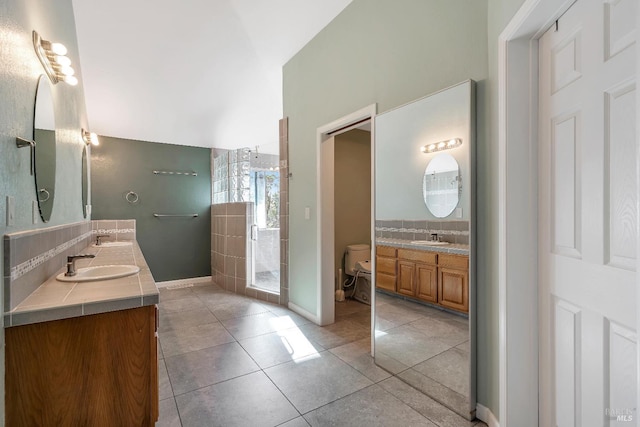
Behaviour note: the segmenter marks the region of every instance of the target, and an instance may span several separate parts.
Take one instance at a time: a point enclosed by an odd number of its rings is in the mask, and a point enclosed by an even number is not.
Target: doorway
[[[318,189],[319,222],[317,239],[318,243],[318,273],[317,288],[318,312],[316,323],[322,326],[334,323],[335,319],[335,295],[336,285],[338,281],[335,254],[336,249],[335,234],[335,174],[335,135],[348,131],[363,125],[366,121],[373,121],[376,113],[376,105],[373,104],[349,115],[321,127],[317,129]],[[374,135],[371,133],[370,159],[371,171],[373,172]],[[373,186],[371,186],[371,206],[374,207]],[[374,228],[371,224],[370,242],[374,233]],[[370,218],[374,217],[372,207]]]
[[[537,323],[545,317],[538,309],[556,302],[538,294],[544,277],[538,277],[538,233],[538,159],[538,41],[544,32],[569,9],[574,0],[565,1],[561,4],[553,0],[526,0],[499,38],[499,91],[498,125],[499,169],[498,258],[500,346],[500,424],[547,425],[557,407],[553,408],[543,400],[538,406],[539,389],[551,390],[544,377],[544,364],[537,370],[539,358],[547,357],[545,349],[538,346],[539,327],[546,329],[547,325]],[[605,10],[606,19],[596,18],[591,22],[599,27],[636,30],[636,10],[622,11],[627,7],[636,5],[633,1],[623,1],[598,3],[601,10]],[[577,412],[575,407],[563,409],[574,415],[583,412],[602,425],[606,415],[602,409],[605,399],[598,400],[591,395],[583,396],[578,395],[576,400],[581,406]],[[572,321],[580,328],[582,318],[591,317],[591,310],[572,311],[571,305],[557,313],[567,325]],[[610,18],[615,15],[628,18],[626,25],[612,25]],[[579,382],[589,378],[581,373],[589,373],[588,366],[575,370],[582,376],[573,378]],[[590,350],[585,341],[574,346],[578,353]],[[567,283],[581,283],[578,278],[567,278]],[[618,31],[617,36],[608,40],[610,42],[626,32]],[[606,352],[605,357],[609,363],[612,352]],[[577,338],[576,330],[567,326],[566,331],[572,331]],[[595,208],[594,213],[602,217],[602,212]],[[597,384],[592,384],[591,391],[599,388]],[[599,222],[592,217],[590,225]],[[603,332],[605,328],[600,324],[598,331]],[[553,397],[542,396],[549,402]],[[621,6],[616,12],[611,9]]]

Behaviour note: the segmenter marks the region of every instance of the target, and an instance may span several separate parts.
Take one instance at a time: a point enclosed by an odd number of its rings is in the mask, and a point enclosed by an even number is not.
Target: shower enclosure
[[[254,209],[253,222],[251,235],[253,252],[252,285],[257,288],[276,293],[280,292],[280,208],[279,204],[280,194],[280,175],[278,165],[278,155],[260,154],[251,152],[250,169],[250,199],[253,203]]]

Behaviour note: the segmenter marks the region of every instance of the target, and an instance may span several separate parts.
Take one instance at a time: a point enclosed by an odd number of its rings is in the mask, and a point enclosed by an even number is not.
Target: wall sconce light
[[[96,133],[89,132],[83,129],[82,130],[82,136],[83,140],[87,145],[91,144],[96,146],[99,145],[99,141],[98,137]]]
[[[462,140],[459,138],[455,138],[447,141],[443,141],[436,143],[429,144],[421,147],[421,152],[428,153],[440,151],[454,148],[462,145]]]
[[[66,56],[67,50],[65,46],[59,43],[55,43],[42,39],[34,29],[33,34],[33,43],[36,54],[47,74],[53,84],[63,81],[72,86],[78,85],[78,79],[74,76],[75,72],[71,65],[71,60]]]

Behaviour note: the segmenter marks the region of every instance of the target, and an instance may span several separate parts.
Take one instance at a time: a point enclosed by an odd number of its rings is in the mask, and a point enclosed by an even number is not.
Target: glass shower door
[[[280,177],[277,167],[269,168],[252,168],[250,173],[251,181],[251,199],[254,203],[254,223],[252,227],[253,251],[253,282],[254,287],[271,292],[279,293],[280,289],[280,232],[279,215]]]

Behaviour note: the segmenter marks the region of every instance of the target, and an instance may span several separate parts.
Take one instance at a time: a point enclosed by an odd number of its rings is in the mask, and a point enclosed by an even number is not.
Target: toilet
[[[370,246],[366,244],[355,244],[347,246],[345,256],[345,273],[348,277],[344,285],[344,291],[346,296],[351,297],[363,303],[371,305],[371,272],[370,261],[371,253]]]

